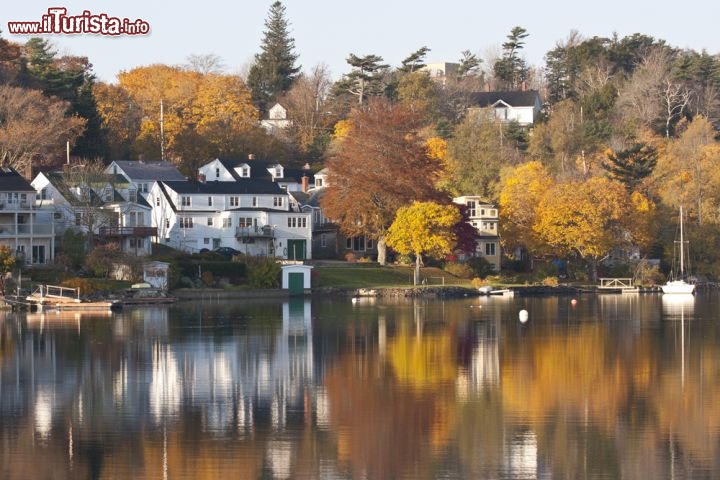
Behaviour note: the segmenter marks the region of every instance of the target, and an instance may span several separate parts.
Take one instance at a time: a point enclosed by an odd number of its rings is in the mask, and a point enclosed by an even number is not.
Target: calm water
[[[668,303],[659,295],[609,295],[553,298],[472,298],[449,301],[376,301],[323,300],[268,303],[181,303],[170,308],[130,309],[105,317],[1,313],[0,320],[0,478],[218,479],[705,479],[720,478],[720,296],[704,292],[685,302]],[[524,326],[516,320],[524,307],[530,314]]]

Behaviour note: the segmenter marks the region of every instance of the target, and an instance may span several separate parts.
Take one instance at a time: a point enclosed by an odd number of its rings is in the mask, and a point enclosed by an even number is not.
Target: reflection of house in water
[[[489,388],[495,388],[499,385],[500,375],[499,350],[499,324],[496,320],[478,322],[472,325],[472,351],[467,366],[460,370],[457,382],[458,395],[462,398],[472,397]]]
[[[306,401],[304,391],[312,383],[312,334],[310,302],[299,298],[297,302],[292,300],[283,304],[282,327],[274,338],[250,333],[241,340],[234,338],[227,341],[202,342],[194,341],[169,344],[157,342],[152,346],[152,366],[148,388],[151,416],[157,422],[172,416],[182,408],[202,406],[204,428],[220,431],[232,428],[245,432],[250,431],[258,421],[280,430],[285,427],[290,411],[304,411]]]
[[[531,431],[526,431],[513,435],[509,443],[506,447],[504,465],[508,478],[538,479],[538,450],[537,437],[535,433]]]

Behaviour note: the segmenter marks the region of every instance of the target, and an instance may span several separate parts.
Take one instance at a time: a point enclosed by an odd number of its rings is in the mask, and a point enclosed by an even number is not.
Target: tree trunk
[[[597,271],[598,264],[598,260],[595,258],[589,258],[588,261],[589,274],[590,278],[593,283],[597,283],[598,279],[598,269]]]
[[[415,266],[414,273],[414,285],[417,286],[420,282],[420,267],[422,262],[420,254],[416,254]]]
[[[378,253],[377,260],[379,265],[384,266],[386,265],[386,261],[387,251],[386,242],[384,236],[378,238],[377,243],[377,249]]]

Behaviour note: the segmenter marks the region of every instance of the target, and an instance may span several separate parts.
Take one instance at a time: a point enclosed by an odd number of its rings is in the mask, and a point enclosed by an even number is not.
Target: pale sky
[[[666,0],[607,0],[600,2],[557,0],[474,1],[466,0],[413,1],[397,0],[365,0],[361,2],[318,0],[283,0],[299,62],[306,71],[321,63],[327,64],[334,79],[350,71],[345,60],[351,52],[357,55],[377,54],[394,68],[411,53],[423,46],[432,49],[426,57],[428,63],[457,61],[465,49],[483,58],[498,51],[513,26],[523,26],[529,33],[523,55],[532,66],[541,66],[545,54],[574,29],[585,37],[641,33],[665,40],[671,46],[720,54],[720,36],[717,32],[720,15],[720,2],[707,0],[670,1]],[[52,41],[60,54],[88,56],[99,80],[115,83],[118,72],[156,63],[175,65],[184,64],[190,54],[214,54],[221,58],[227,73],[237,73],[246,68],[259,50],[264,26],[272,0],[208,0],[196,2],[161,0],[126,0],[122,2],[97,0],[40,1],[36,0],[6,0],[0,13],[1,37],[23,43],[30,37],[9,34],[7,21],[40,21],[49,7],[66,7],[69,15],[81,15],[85,9],[96,15],[143,20],[151,26],[149,35],[111,37],[93,34],[42,36]]]

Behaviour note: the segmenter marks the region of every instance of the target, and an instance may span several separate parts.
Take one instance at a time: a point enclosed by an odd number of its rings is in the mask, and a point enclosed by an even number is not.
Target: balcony
[[[236,227],[236,238],[240,239],[243,238],[273,238],[274,236],[273,228],[269,224],[261,227],[257,226],[241,227]]]
[[[53,235],[53,225],[49,224],[36,224],[32,225],[28,224],[0,224],[0,237],[13,237],[18,236],[27,237],[34,236]]]
[[[36,209],[36,205],[32,202],[29,201],[15,202],[0,201],[0,211],[6,211],[10,212],[25,211],[33,209]]]
[[[98,233],[99,236],[112,237],[148,237],[157,236],[157,227],[100,227]]]

